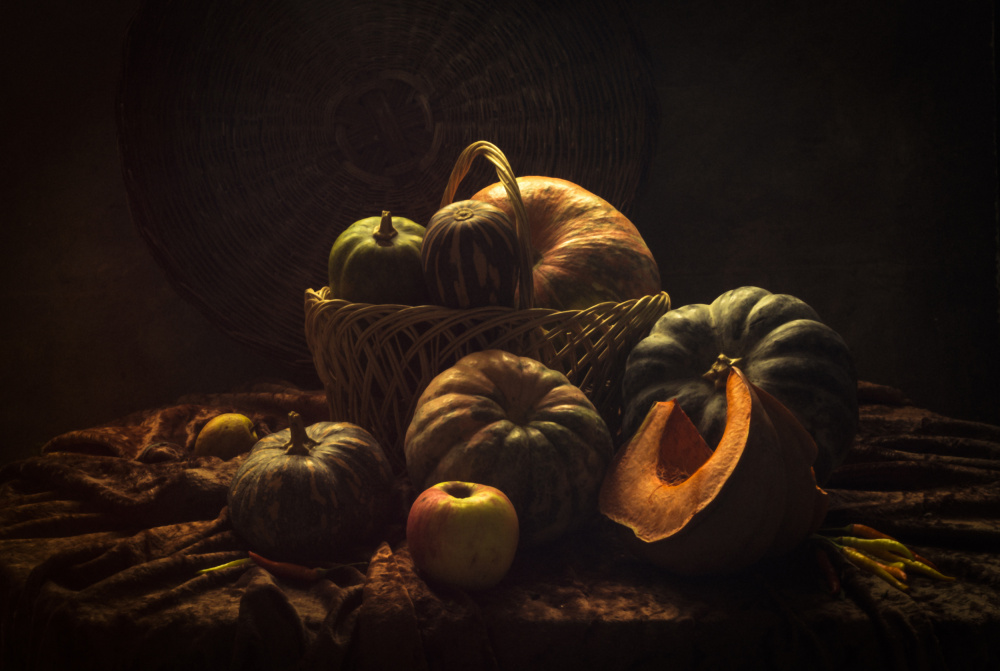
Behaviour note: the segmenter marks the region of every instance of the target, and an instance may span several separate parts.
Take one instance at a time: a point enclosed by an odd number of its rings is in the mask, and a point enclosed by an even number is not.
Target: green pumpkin
[[[731,367],[737,365],[751,383],[767,392],[789,409],[815,440],[819,450],[814,467],[818,483],[823,484],[851,447],[858,427],[857,376],[848,346],[838,333],[821,322],[816,312],[802,300],[786,294],[773,294],[763,288],[746,286],[724,293],[710,304],[691,304],[665,313],[629,354],[623,377],[622,441],[626,440],[637,430],[655,402],[675,399],[694,423],[711,448],[718,444],[723,434],[727,415],[726,381]]]
[[[510,499],[518,514],[521,542],[525,547],[545,544],[579,527],[597,515],[597,494],[613,452],[610,431],[590,400],[562,374],[537,361],[498,350],[472,352],[434,378],[419,397],[404,443],[407,473],[417,492],[449,479],[482,484],[498,488]]]
[[[341,559],[352,555],[358,547],[375,538],[388,521],[393,505],[393,475],[388,459],[376,439],[366,430],[348,422],[319,422],[306,427],[300,415],[292,411],[289,415],[289,428],[266,436],[256,443],[231,483],[228,498],[229,515],[234,530],[252,549],[269,558],[288,561],[307,562]]]
[[[379,304],[422,305],[428,303],[421,261],[421,248],[425,232],[424,227],[406,218],[392,216],[384,210],[381,217],[369,217],[356,222],[340,233],[331,249],[328,264],[328,279],[331,297],[357,303]]]

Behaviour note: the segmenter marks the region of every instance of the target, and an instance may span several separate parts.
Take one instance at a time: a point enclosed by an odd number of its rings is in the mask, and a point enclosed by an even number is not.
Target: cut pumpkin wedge
[[[637,555],[672,572],[687,575],[738,572],[765,557],[786,552],[819,528],[826,511],[826,493],[817,486],[812,466],[817,454],[816,443],[790,412],[772,396],[750,384],[740,369],[733,367],[726,381],[727,423],[719,446],[713,452],[680,406],[672,401],[656,402],[630,441],[616,454],[602,484],[599,501],[600,512],[620,526],[625,543]]]

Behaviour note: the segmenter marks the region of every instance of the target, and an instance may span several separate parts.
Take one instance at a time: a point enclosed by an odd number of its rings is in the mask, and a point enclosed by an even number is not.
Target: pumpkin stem
[[[702,375],[703,378],[712,382],[716,390],[724,389],[727,381],[730,369],[742,360],[739,358],[731,358],[724,354],[719,354],[717,358],[708,371]]]
[[[307,435],[302,417],[296,411],[290,411],[288,416],[289,420],[290,438],[289,442],[284,445],[286,455],[291,455],[310,456],[310,447],[319,444]]]
[[[453,213],[453,221],[464,221],[472,218],[476,216],[474,211],[467,207],[462,207]]]
[[[389,211],[382,211],[382,216],[379,225],[373,233],[373,236],[377,244],[384,246],[390,245],[392,240],[398,233],[392,224],[392,218]]]

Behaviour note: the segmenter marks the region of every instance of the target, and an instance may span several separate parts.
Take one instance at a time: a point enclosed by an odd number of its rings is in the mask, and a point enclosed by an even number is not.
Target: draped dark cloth
[[[182,397],[175,405],[135,413],[112,423],[54,437],[38,455],[0,467],[0,669],[576,669],[1000,669],[1000,427],[952,419],[912,406],[897,389],[860,383],[861,425],[854,447],[827,484],[831,503],[826,526],[863,522],[895,536],[957,579],[953,583],[915,576],[908,594],[838,561],[844,589],[836,597],[828,592],[811,543],[735,576],[683,579],[646,565],[621,550],[607,522],[599,519],[582,531],[541,549],[520,551],[508,576],[495,588],[474,594],[425,582],[413,567],[403,532],[405,507],[360,564],[338,568],[321,581],[306,583],[275,576],[252,564],[201,574],[197,571],[246,556],[247,547],[230,527],[226,504],[227,487],[244,457],[228,461],[191,455],[196,433],[212,415],[232,411],[248,415],[263,433],[287,427],[287,413],[294,409],[309,423],[328,418],[324,393],[270,383],[231,393]],[[406,482],[400,482],[400,500],[406,501]]]

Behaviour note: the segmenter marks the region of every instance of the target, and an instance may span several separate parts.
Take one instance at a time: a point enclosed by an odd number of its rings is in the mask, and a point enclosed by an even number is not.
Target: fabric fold
[[[656,570],[622,551],[602,519],[542,549],[519,552],[508,576],[490,591],[471,593],[426,581],[414,565],[405,542],[405,505],[397,510],[379,545],[372,547],[368,567],[339,567],[322,580],[303,584],[246,563],[202,574],[198,571],[247,557],[248,548],[231,527],[226,506],[227,488],[242,459],[193,458],[193,438],[206,420],[222,411],[244,412],[263,430],[283,429],[288,410],[297,409],[310,422],[326,419],[324,393],[272,385],[228,394],[188,396],[175,406],[139,412],[114,422],[53,438],[42,454],[0,467],[0,666],[5,669],[424,669],[600,669],[657,668],[667,663],[697,670],[747,662],[767,668],[970,668],[1000,656],[1000,640],[990,634],[1000,622],[1000,427],[953,420],[913,406],[895,389],[861,383],[861,427],[853,448],[828,484],[831,505],[824,526],[864,523],[892,534],[957,578],[951,583],[915,576],[906,595],[848,565],[839,566],[845,589],[841,599],[825,594],[811,547],[804,546],[737,576],[684,580]],[[150,463],[137,459],[148,446],[165,440],[176,447]],[[396,489],[410,499],[415,494],[401,475]]]

